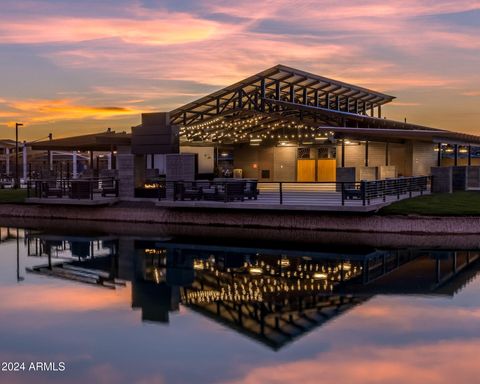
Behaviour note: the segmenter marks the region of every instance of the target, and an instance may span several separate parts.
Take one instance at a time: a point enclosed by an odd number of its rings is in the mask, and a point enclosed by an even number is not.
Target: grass
[[[27,197],[27,191],[25,190],[17,189],[19,190],[11,189],[0,189],[0,203],[22,203],[24,202],[26,197]]]
[[[419,215],[442,216],[480,216],[480,192],[469,191],[457,192],[450,194],[435,194],[422,196],[397,202],[383,208],[379,212],[380,215]]]

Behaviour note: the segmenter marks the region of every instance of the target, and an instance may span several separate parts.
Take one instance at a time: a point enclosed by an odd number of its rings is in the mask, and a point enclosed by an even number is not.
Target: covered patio
[[[28,197],[27,201],[31,203],[46,204],[79,205],[109,205],[118,201],[119,189],[118,175],[116,170],[117,152],[119,148],[129,148],[131,143],[131,134],[117,133],[109,130],[102,133],[78,136],[32,143],[32,150],[41,151],[47,151],[49,159],[49,166],[41,171],[41,177],[29,180],[27,184]],[[60,167],[53,167],[54,156],[59,153],[70,153],[71,160],[62,162]]]

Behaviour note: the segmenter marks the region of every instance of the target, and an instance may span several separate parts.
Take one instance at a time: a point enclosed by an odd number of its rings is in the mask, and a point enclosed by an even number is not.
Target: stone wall
[[[119,183],[119,198],[134,198],[135,172],[135,156],[130,151],[130,147],[119,147],[117,151],[117,157],[116,164],[118,173]]]
[[[0,207],[0,220],[13,217],[22,218],[61,219],[67,219],[73,223],[77,221],[120,222],[137,223],[153,223],[202,226],[219,226],[223,229],[228,228],[255,228],[290,229],[336,231],[346,232],[350,236],[352,232],[402,233],[451,235],[456,234],[480,234],[480,217],[416,217],[357,215],[341,215],[306,212],[302,213],[294,212],[267,212],[259,210],[254,213],[250,211],[233,211],[205,209],[168,209],[151,206],[147,207],[88,207],[46,206],[3,204]]]

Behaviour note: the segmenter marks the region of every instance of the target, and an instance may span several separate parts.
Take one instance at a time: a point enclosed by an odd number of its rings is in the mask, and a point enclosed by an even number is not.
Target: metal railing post
[[[281,182],[279,182],[279,191],[280,203],[282,206],[283,202],[283,183]]]
[[[365,181],[361,181],[360,184],[360,188],[362,199],[363,206],[367,205],[366,204],[366,191],[365,186],[366,188]]]

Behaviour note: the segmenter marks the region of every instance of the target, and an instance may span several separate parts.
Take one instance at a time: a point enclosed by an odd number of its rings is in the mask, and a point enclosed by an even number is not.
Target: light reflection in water
[[[400,382],[407,376],[410,382],[433,379],[445,383],[457,365],[444,362],[448,351],[467,357],[480,350],[475,335],[480,323],[479,283],[477,277],[479,250],[373,249],[291,249],[249,248],[237,245],[196,244],[150,239],[53,235],[44,233],[1,228],[1,262],[4,267],[0,275],[2,319],[1,324],[1,357],[40,356],[48,348],[38,340],[58,336],[54,351],[70,360],[77,376],[68,375],[71,381],[102,376],[122,382],[131,382],[139,378],[180,382],[244,381],[249,382],[313,382],[312,378],[322,377],[327,382],[370,382],[368,371],[375,369],[379,382]],[[124,353],[132,358],[141,354],[143,362],[129,371],[125,369],[123,357],[117,356],[115,342],[123,345]],[[16,263],[17,285],[13,285],[8,273],[12,270],[10,255],[16,255],[17,238],[20,252]],[[170,324],[167,328],[140,327],[136,313],[128,310],[128,305],[141,311],[141,318],[147,324]],[[464,361],[462,377],[469,377],[476,369]],[[103,369],[94,360],[72,357],[92,354],[103,362]],[[441,376],[430,372],[435,363],[442,363]],[[198,375],[186,373],[178,363],[185,359],[191,371]],[[186,355],[176,348],[179,344],[188,347],[190,352]],[[6,329],[13,329],[17,339],[7,337]],[[31,342],[20,334],[30,329]],[[13,347],[21,339],[26,348]],[[422,361],[423,353],[429,353],[430,360]],[[100,358],[95,349],[102,350],[105,355]]]

